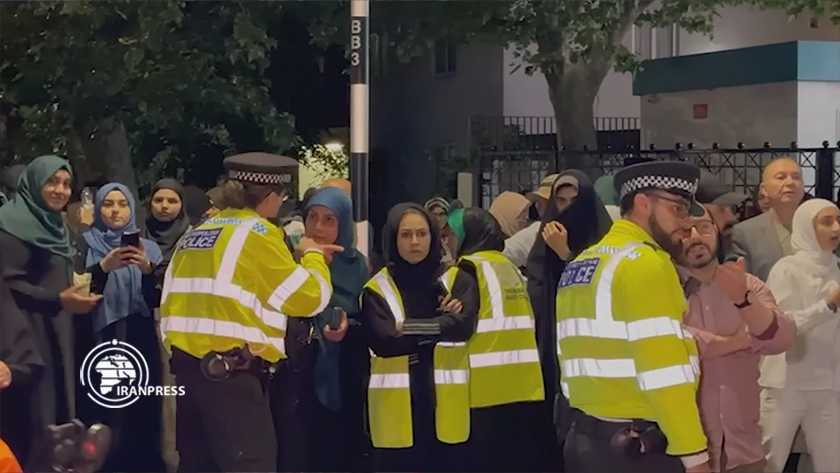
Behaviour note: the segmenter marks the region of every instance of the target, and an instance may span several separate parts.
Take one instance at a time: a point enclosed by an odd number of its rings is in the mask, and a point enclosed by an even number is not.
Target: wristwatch
[[[752,295],[751,291],[747,291],[745,294],[744,301],[735,305],[736,308],[741,309],[745,308],[751,305],[754,301],[753,295]]]

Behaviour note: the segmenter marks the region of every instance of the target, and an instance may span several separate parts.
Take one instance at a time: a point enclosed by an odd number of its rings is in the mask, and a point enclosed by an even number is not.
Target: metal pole
[[[351,0],[350,46],[350,175],[354,206],[354,219],[356,223],[357,248],[365,257],[369,255],[369,177],[369,44],[369,0]]]

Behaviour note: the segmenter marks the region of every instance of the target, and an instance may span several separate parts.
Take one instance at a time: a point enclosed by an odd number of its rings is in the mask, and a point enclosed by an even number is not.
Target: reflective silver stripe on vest
[[[388,278],[384,272],[380,272],[373,278],[378,285],[384,298],[392,313],[396,322],[401,323],[405,321],[405,315],[397,297],[397,295]]]
[[[500,282],[490,262],[481,257],[472,257],[481,262],[483,274],[487,283],[487,287],[492,305],[491,310],[492,315],[490,319],[480,319],[477,324],[476,333],[486,333],[509,330],[535,329],[535,323],[531,316],[527,315],[515,315],[505,316],[504,311],[503,293]]]
[[[526,349],[522,350],[518,350],[473,354],[470,355],[470,368],[478,368],[507,365],[511,364],[532,363],[539,363],[539,354],[537,349]]]
[[[435,369],[434,372],[435,384],[440,385],[465,384],[469,382],[469,370],[453,370]]]
[[[319,314],[325,309],[329,302],[332,292],[331,288],[324,278],[314,270],[310,270],[298,265],[295,269],[274,291],[268,299],[268,303],[273,307],[280,310],[290,297],[307,281],[310,276],[314,277],[319,283],[321,299],[317,308],[312,312],[305,316],[310,317]]]
[[[256,218],[250,218],[242,222],[234,231],[226,247],[215,278],[188,278],[172,277],[172,264],[167,268],[162,297],[164,302],[170,293],[205,294],[228,298],[234,300],[242,306],[251,309],[266,325],[285,331],[287,324],[287,315],[263,306],[256,295],[231,282],[240,256],[246,241],[253,227],[260,221]],[[180,325],[174,321],[166,325],[172,327],[182,326],[187,327],[194,327],[198,330],[207,330],[207,323]],[[219,330],[225,330],[225,322],[204,318],[195,320],[222,323]],[[202,331],[191,333],[213,334],[225,336],[231,336],[224,333]],[[163,321],[175,317],[168,316],[162,318],[161,331],[165,331]],[[179,330],[174,327],[167,330],[190,333],[190,330]],[[281,286],[294,276],[294,271]],[[250,328],[237,324],[240,328],[251,330]],[[257,327],[251,328],[262,333]],[[255,341],[249,339],[241,338],[247,341]],[[264,339],[270,339],[263,334]]]
[[[476,334],[487,333],[510,330],[533,330],[535,326],[532,317],[528,315],[505,316],[501,284],[492,266],[491,262],[480,256],[469,257],[479,262],[486,281],[491,303],[491,318],[478,320]],[[527,363],[540,363],[538,349],[525,349],[500,352],[495,352],[470,355],[470,368],[478,368]],[[440,279],[448,290],[445,274]],[[448,346],[443,343],[437,344],[441,346]]]
[[[285,353],[285,342],[283,337],[267,337],[258,327],[248,327],[236,322],[193,317],[175,316],[161,317],[160,326],[162,333],[174,332],[224,336],[250,343],[270,345],[278,349],[281,353]]]
[[[408,373],[395,373],[391,374],[371,374],[369,382],[369,389],[406,389],[410,387],[410,378]]]

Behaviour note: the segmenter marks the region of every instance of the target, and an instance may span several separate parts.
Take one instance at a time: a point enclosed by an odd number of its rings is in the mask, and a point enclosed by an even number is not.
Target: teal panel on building
[[[818,41],[797,41],[746,48],[644,61],[643,68],[634,78],[633,93],[639,95],[720,88],[792,81],[811,81],[840,82],[840,42]]]

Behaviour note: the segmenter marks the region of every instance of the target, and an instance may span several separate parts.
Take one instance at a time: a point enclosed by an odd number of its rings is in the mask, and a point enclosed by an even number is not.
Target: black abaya
[[[3,352],[9,357],[13,351],[27,359],[13,374],[12,386],[2,391],[0,402],[0,433],[22,464],[27,462],[32,442],[42,439],[46,425],[68,422],[73,411],[72,406],[73,381],[72,325],[68,315],[62,313],[58,294],[70,286],[70,261],[46,250],[29,244],[4,231],[0,231],[0,269],[5,287],[2,304],[4,311],[3,324],[2,331],[11,322],[24,338],[12,340],[3,335]],[[39,363],[41,373],[37,377]]]

